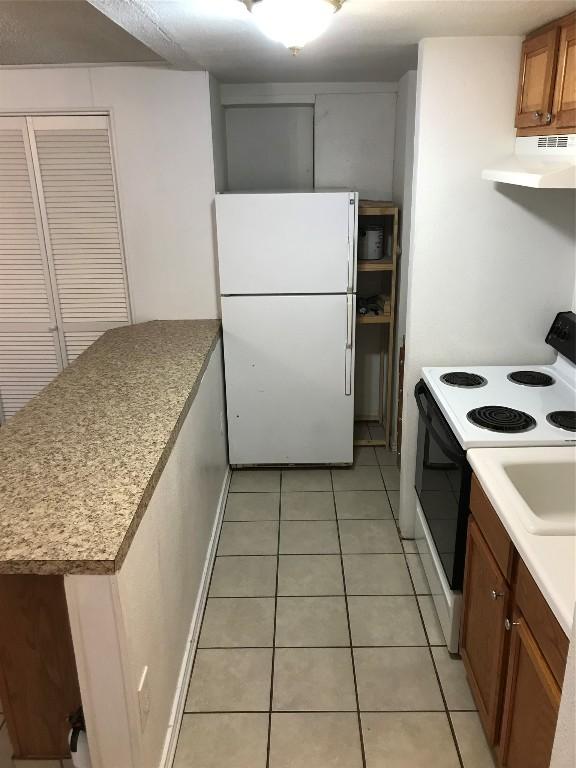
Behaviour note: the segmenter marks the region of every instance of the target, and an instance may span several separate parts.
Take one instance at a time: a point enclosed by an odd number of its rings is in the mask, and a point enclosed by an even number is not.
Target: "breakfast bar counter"
[[[183,321],[151,321],[108,331],[0,430],[0,574],[110,574],[120,568],[194,397],[211,354],[220,336],[220,320],[187,320]]]
[[[150,321],[107,331],[0,430],[0,697],[15,758],[26,760],[57,760],[69,758],[67,718],[83,705],[93,768],[148,768],[159,764],[160,755],[171,732],[171,715],[197,611],[195,605],[203,597],[205,564],[221,515],[221,503],[229,474],[224,426],[224,392],[220,320],[214,320]]]

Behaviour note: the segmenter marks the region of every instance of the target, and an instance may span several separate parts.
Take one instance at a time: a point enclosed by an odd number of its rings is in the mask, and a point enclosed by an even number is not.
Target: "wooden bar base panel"
[[[65,759],[69,757],[68,740],[69,725],[67,719],[81,704],[79,687],[62,576],[0,575],[0,695],[15,759]]]

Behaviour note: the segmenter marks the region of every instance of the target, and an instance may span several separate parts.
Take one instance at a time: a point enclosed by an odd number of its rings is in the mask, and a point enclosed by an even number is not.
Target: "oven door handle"
[[[465,460],[465,453],[461,454],[456,453],[452,447],[448,445],[444,437],[439,433],[434,425],[432,420],[426,412],[422,401],[422,397],[428,391],[422,379],[417,384],[414,391],[417,406],[421,417],[430,433],[449,459],[456,465],[461,465]]]

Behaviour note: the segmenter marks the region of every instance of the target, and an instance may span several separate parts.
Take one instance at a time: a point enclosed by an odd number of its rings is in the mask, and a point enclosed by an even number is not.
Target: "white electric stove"
[[[415,396],[420,412],[415,483],[418,496],[416,523],[417,546],[449,648],[453,652],[458,652],[461,591],[463,579],[470,492],[471,470],[466,459],[467,449],[487,447],[562,446],[576,444],[576,315],[572,312],[564,312],[557,315],[545,341],[557,351],[556,361],[550,365],[429,367],[422,369],[422,380],[416,385]]]
[[[542,446],[576,444],[576,366],[559,354],[556,363],[546,366],[533,365],[519,366],[470,366],[459,368],[422,368],[423,378],[462,447],[466,449],[479,447]]]

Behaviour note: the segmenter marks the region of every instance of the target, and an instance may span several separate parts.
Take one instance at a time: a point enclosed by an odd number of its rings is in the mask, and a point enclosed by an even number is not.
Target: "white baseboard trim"
[[[179,676],[168,728],[161,760],[158,768],[172,768],[177,745],[181,721],[183,716],[193,661],[198,641],[201,622],[207,598],[211,574],[216,554],[217,546],[224,515],[226,501],[232,474],[229,466],[221,490],[217,511],[205,562],[200,586],[193,614],[188,638]]]

